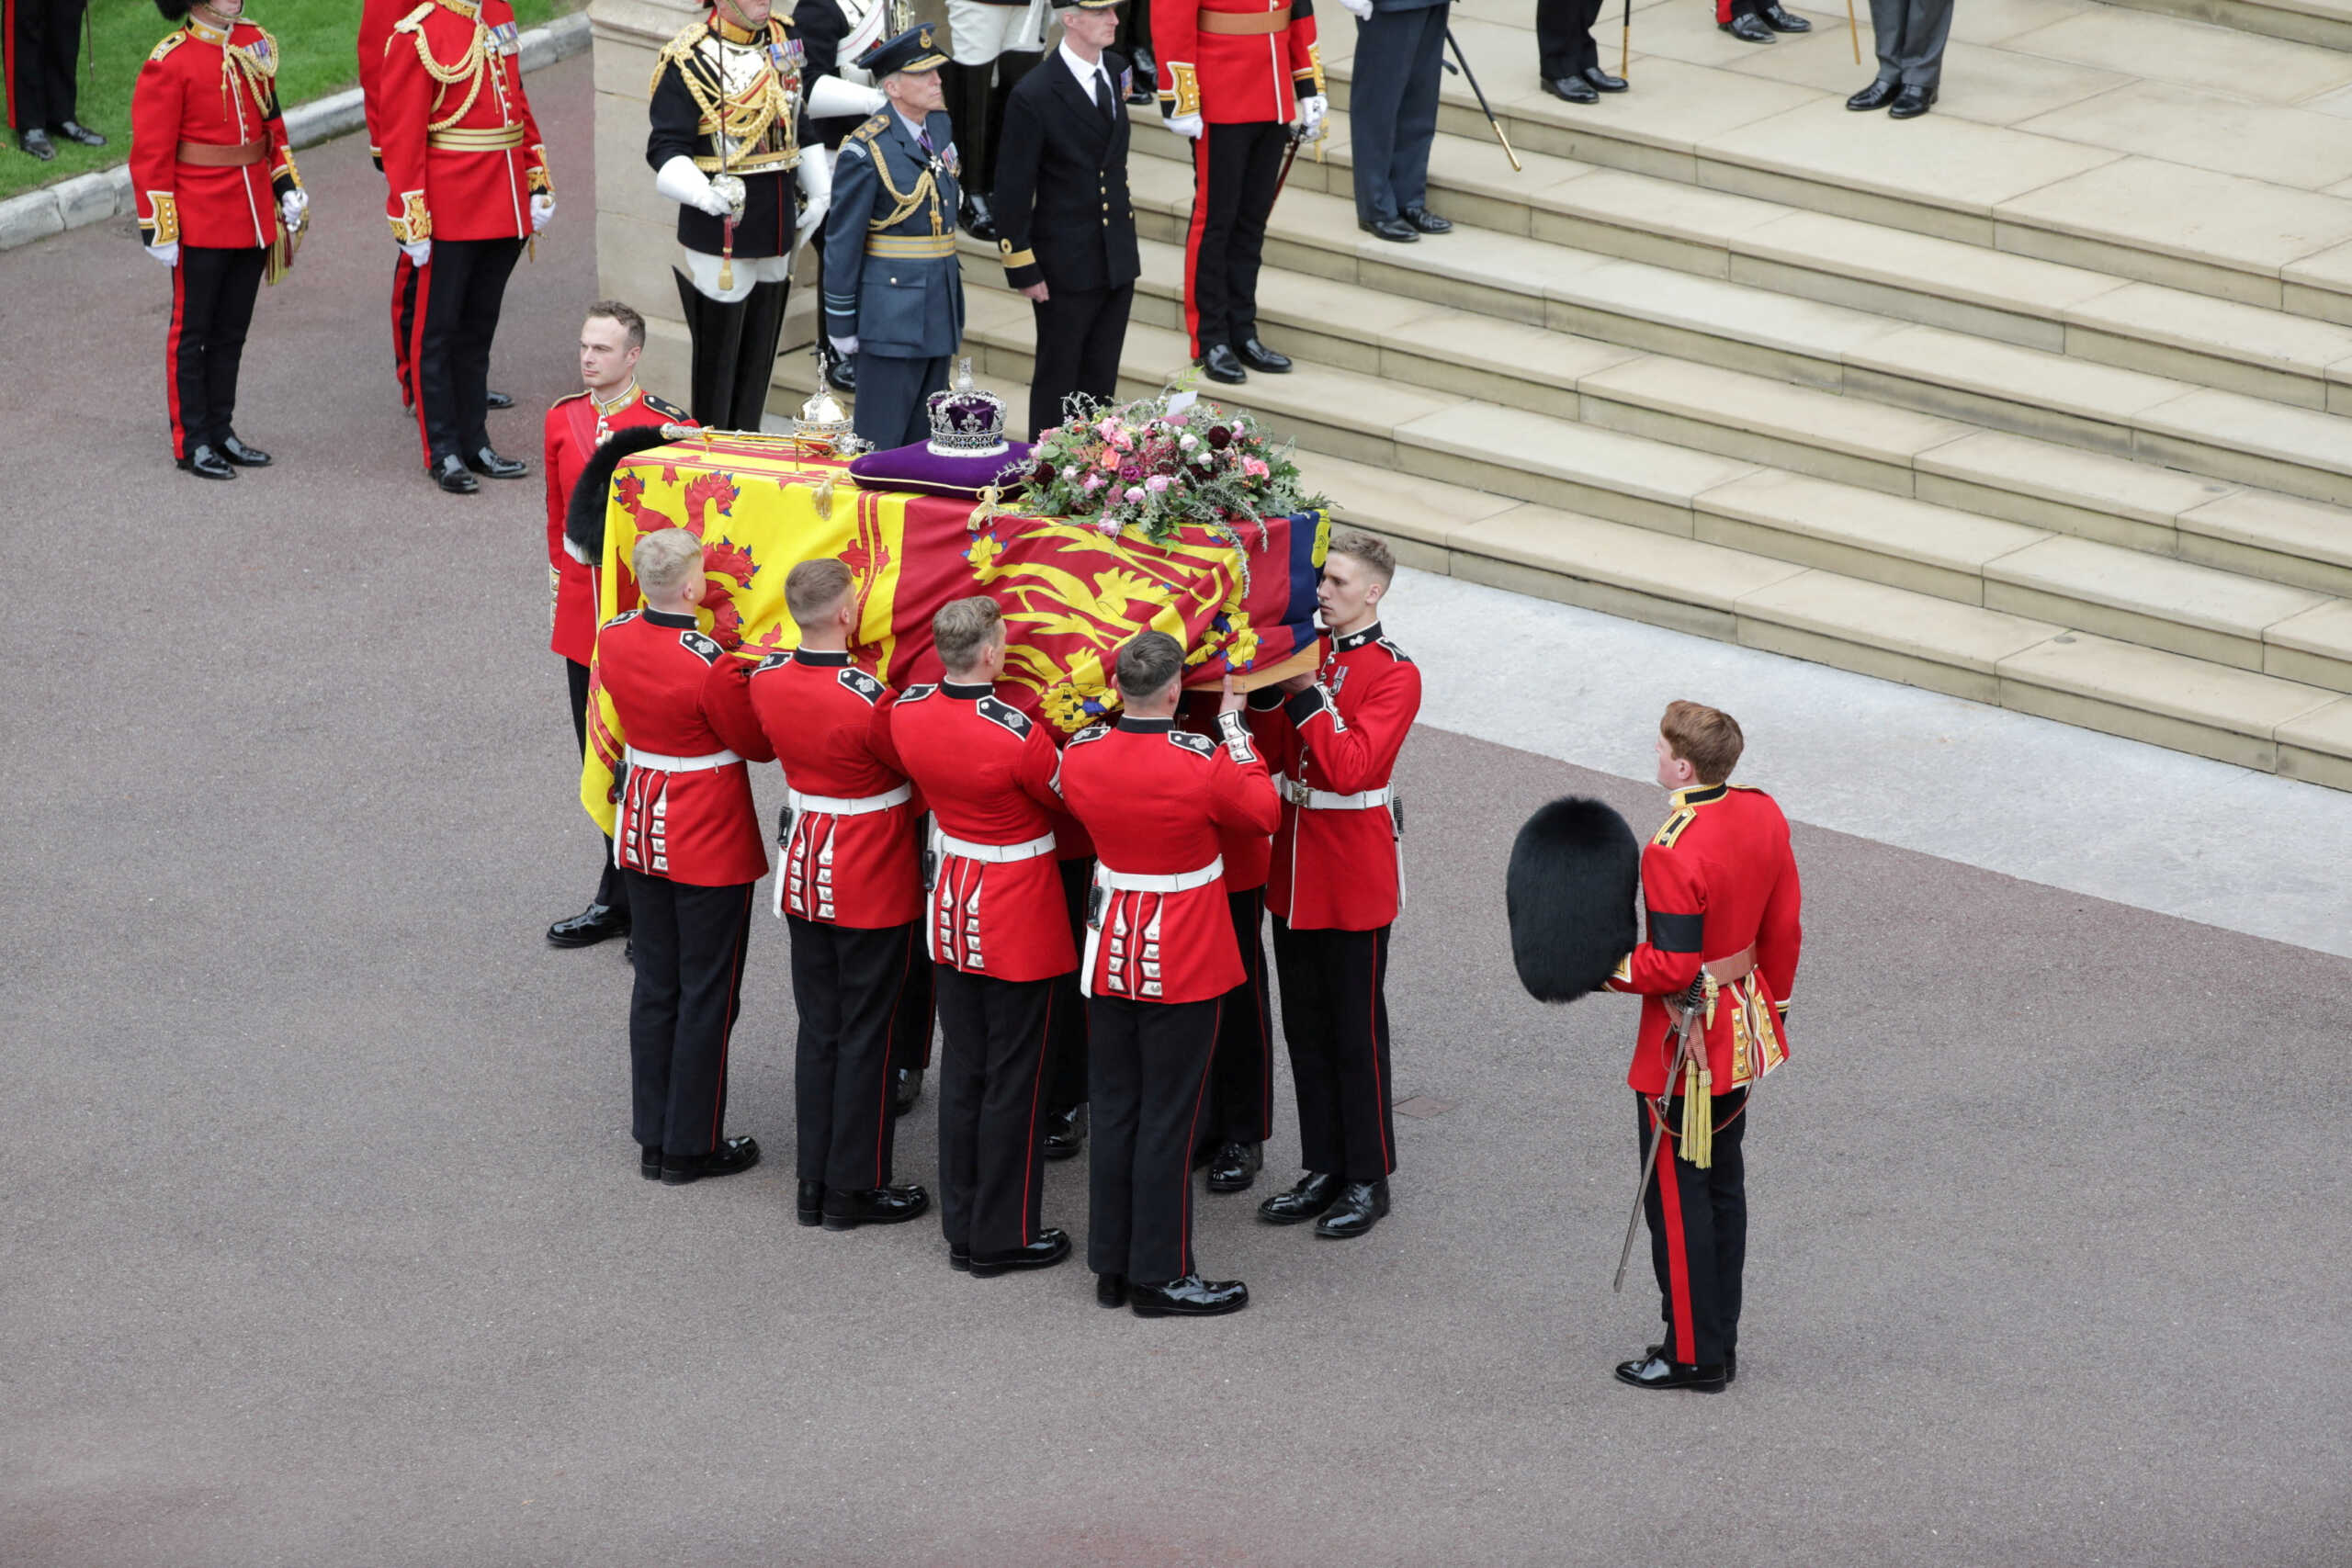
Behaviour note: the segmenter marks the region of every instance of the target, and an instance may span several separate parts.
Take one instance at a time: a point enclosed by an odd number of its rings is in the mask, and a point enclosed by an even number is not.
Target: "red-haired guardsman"
[[[130,173],[146,253],[173,271],[173,307],[164,370],[175,457],[181,469],[209,479],[232,479],[237,467],[266,467],[270,456],[242,442],[232,428],[239,369],[256,296],[266,273],[287,264],[308,204],[290,150],[274,85],[279,56],[271,35],[242,18],[243,0],[156,0],[162,13],[181,25],[155,46],[133,85]]]

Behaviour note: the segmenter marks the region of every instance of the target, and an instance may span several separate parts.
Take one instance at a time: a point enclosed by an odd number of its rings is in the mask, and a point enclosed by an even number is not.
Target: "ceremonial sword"
[[[1446,31],[1446,40],[1459,64],[1446,62],[1441,56],[1441,63],[1446,71],[1461,74],[1470,87],[1482,112],[1495,132],[1515,173],[1523,172],[1522,166],[1469,66],[1455,37],[1449,27]]]
[[[1665,1091],[1650,1103],[1652,1125],[1642,1172],[1612,1286],[1612,1292],[1620,1294],[1642,1218],[1646,1194],[1656,1168],[1656,1158],[1667,1124],[1666,1108],[1672,1097],[1675,1084],[1692,1057],[1691,1043],[1695,1020],[1702,1016],[1702,1006],[1686,1006],[1679,1029],[1677,1049],[1665,1080]]]

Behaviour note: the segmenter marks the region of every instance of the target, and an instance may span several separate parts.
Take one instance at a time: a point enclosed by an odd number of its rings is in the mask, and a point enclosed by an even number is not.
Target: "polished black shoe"
[[[951,1243],[949,1250],[949,1261],[951,1269],[959,1271],[968,1272],[971,1267],[971,1255],[968,1248],[957,1247]]]
[[[896,1224],[912,1220],[927,1211],[930,1201],[928,1192],[920,1185],[910,1184],[856,1190],[827,1190],[823,1199],[821,1222],[828,1231],[847,1231],[864,1224]]]
[[[1736,1382],[1736,1349],[1727,1349],[1724,1355],[1724,1369],[1725,1384]],[[1665,1357],[1668,1346],[1663,1342],[1645,1347],[1645,1354],[1647,1359],[1660,1359]]]
[[[1696,1365],[1676,1362],[1654,1353],[1645,1359],[1619,1364],[1613,1371],[1619,1381],[1638,1388],[1663,1390],[1686,1390],[1701,1393],[1723,1393],[1728,1382],[1724,1366]]]
[[[1452,220],[1431,212],[1425,207],[1415,206],[1404,209],[1401,214],[1405,220],[1420,233],[1433,235],[1449,233],[1454,226]]]
[[[1127,1304],[1129,1289],[1128,1282],[1124,1275],[1116,1273],[1099,1273],[1096,1277],[1096,1298],[1098,1305],[1107,1308],[1122,1307]]]
[[[269,454],[249,446],[232,433],[220,445],[220,451],[230,462],[239,467],[262,468],[271,466],[273,459]]]
[[[1082,1103],[1059,1111],[1049,1111],[1042,1148],[1044,1157],[1048,1160],[1061,1160],[1074,1157],[1083,1150],[1087,1134],[1087,1107]]]
[[[1372,1182],[1349,1181],[1341,1188],[1332,1204],[1317,1224],[1314,1233],[1320,1237],[1333,1239],[1353,1238],[1367,1234],[1390,1210],[1388,1184],[1385,1179]]]
[[[455,494],[472,494],[479,491],[480,482],[458,457],[451,455],[435,459],[427,472],[444,491]]]
[[[1924,116],[1937,100],[1938,89],[1932,86],[1923,88],[1917,85],[1905,85],[1888,108],[1889,118],[1895,119],[1905,119]]]
[[[1760,17],[1746,12],[1735,17],[1730,22],[1718,24],[1719,29],[1750,43],[1769,44],[1775,41],[1775,34]]]
[[[1872,111],[1886,107],[1902,92],[1902,84],[1898,81],[1876,81],[1846,99],[1846,108],[1858,112]]]
[[[1262,1201],[1258,1210],[1261,1219],[1272,1224],[1291,1224],[1316,1219],[1329,1209],[1338,1197],[1342,1184],[1337,1176],[1309,1171],[1295,1186]]]
[[[1238,357],[1250,369],[1270,374],[1287,374],[1294,367],[1291,358],[1270,348],[1252,334],[1233,345]]]
[[[1057,1227],[1040,1227],[1035,1239],[1022,1247],[1004,1252],[972,1252],[968,1269],[975,1279],[993,1278],[1010,1270],[1043,1269],[1057,1265],[1069,1257],[1072,1247],[1068,1234]]]
[[[836,390],[848,393],[854,393],[856,387],[855,364],[854,358],[830,358],[825,373],[825,381]]]
[[[51,128],[67,140],[86,147],[100,147],[107,145],[108,138],[70,118]]]
[[[627,937],[632,929],[627,913],[600,903],[593,903],[579,914],[556,922],[548,929],[547,939],[550,946],[566,949],[586,947],[617,937]]]
[[[902,1117],[909,1112],[920,1099],[925,1071],[921,1068],[899,1068],[894,1071],[893,1094],[893,1114]]]
[[[1129,1307],[1138,1317],[1157,1317],[1170,1315],[1218,1315],[1236,1312],[1249,1305],[1247,1284],[1239,1280],[1206,1281],[1196,1273],[1159,1284],[1132,1283],[1129,1288]]]
[[[1247,381],[1247,373],[1235,351],[1228,344],[1209,344],[1198,362],[1208,379],[1227,384],[1241,384]]]
[[[747,1135],[723,1139],[717,1149],[705,1156],[681,1156],[664,1155],[661,1179],[665,1185],[676,1186],[740,1173],[759,1164],[761,1155],[755,1139]]]
[[[1583,79],[1600,93],[1608,94],[1628,91],[1629,84],[1625,78],[1611,74],[1596,64],[1585,69],[1581,73]]]
[[[1597,103],[1600,96],[1596,86],[1587,78],[1579,74],[1555,79],[1547,78],[1543,81],[1544,90],[1549,95],[1573,104],[1589,105]]]
[[[21,151],[40,161],[52,161],[58,152],[44,129],[35,128],[19,132],[18,142]]]
[[[1809,32],[1813,27],[1810,21],[1786,10],[1777,3],[1766,5],[1759,13],[1761,18],[1770,28],[1777,33],[1798,34]]]
[[[797,1184],[797,1221],[802,1226],[816,1226],[821,1224],[826,1190],[820,1180],[800,1179]]]
[[[511,395],[493,389],[487,389],[485,393],[485,403],[488,410],[498,411],[510,409],[514,406],[514,400]]]
[[[208,444],[196,446],[187,456],[175,460],[180,469],[208,479],[230,479],[235,477],[234,469],[219,450]]]
[[[523,461],[503,457],[487,445],[464,460],[465,466],[474,473],[496,479],[514,479],[523,478],[528,471],[528,465]]]
[[[1224,1144],[1218,1148],[1209,1165],[1207,1186],[1211,1192],[1228,1193],[1248,1190],[1262,1165],[1262,1145],[1255,1142],[1246,1143],[1232,1141]]]
[[[657,1181],[661,1179],[663,1164],[662,1151],[657,1147],[640,1145],[640,1175],[644,1179]]]
[[[1378,220],[1359,220],[1359,229],[1391,243],[1417,243],[1420,232],[1400,215]]]
[[[976,193],[965,192],[959,220],[965,231],[984,242],[993,242],[997,236],[988,198]]]

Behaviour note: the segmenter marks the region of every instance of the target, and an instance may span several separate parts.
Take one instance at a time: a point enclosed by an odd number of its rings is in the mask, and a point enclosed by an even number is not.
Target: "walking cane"
[[[1621,36],[1621,63],[1620,77],[1630,77],[1630,30],[1632,0],[1625,0]],[[1622,1266],[1620,1277],[1622,1282]]]
[[[1859,66],[1861,61],[1859,44],[1859,33],[1853,0],[1847,0],[1847,7],[1849,12],[1849,36],[1852,44],[1854,63]]]
[[[1642,1222],[1645,1199],[1655,1174],[1660,1141],[1666,1134],[1666,1109],[1687,1061],[1692,1059],[1691,1038],[1694,1029],[1693,1020],[1700,1016],[1700,1009],[1688,1009],[1678,1031],[1678,1049],[1667,1073],[1665,1091],[1651,1105],[1652,1124],[1644,1165],[1612,1286],[1613,1293],[1621,1293],[1634,1242]]]
[[[1447,62],[1441,56],[1441,63],[1446,70],[1459,72],[1472,90],[1481,110],[1494,130],[1515,173],[1523,172],[1522,166],[1469,66],[1450,27],[1446,29],[1446,40],[1459,64]]]

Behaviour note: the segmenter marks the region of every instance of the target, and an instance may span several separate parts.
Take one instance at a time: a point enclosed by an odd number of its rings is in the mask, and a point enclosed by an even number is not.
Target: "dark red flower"
[[[1222,450],[1228,446],[1233,438],[1231,429],[1222,425],[1211,426],[1206,437],[1211,448]]]
[[[1051,461],[1039,461],[1031,473],[1031,481],[1035,484],[1041,486],[1050,483],[1056,474]]]

